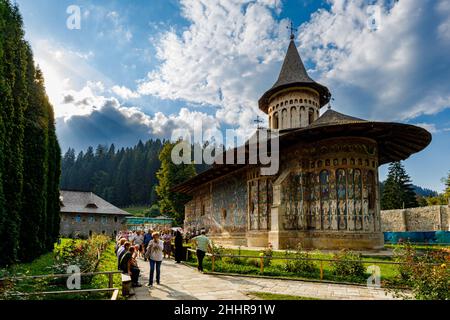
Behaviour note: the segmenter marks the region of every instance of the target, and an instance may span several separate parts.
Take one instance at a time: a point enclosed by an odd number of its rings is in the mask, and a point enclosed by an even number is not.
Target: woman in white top
[[[153,239],[148,243],[147,250],[145,256],[150,262],[150,271],[149,282],[148,286],[151,287],[153,286],[153,282],[155,267],[156,269],[156,281],[159,286],[160,282],[160,269],[163,258],[163,254],[164,244],[162,240],[160,240],[160,234],[156,232],[152,235]]]

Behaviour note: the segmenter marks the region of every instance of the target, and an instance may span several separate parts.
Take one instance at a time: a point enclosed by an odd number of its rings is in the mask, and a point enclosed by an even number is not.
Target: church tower
[[[294,41],[294,35],[291,33],[291,40],[278,79],[271,89],[266,92],[259,101],[259,108],[269,116],[269,128],[273,130],[280,130],[306,127],[319,118],[319,110],[330,101],[331,95],[328,88],[316,82],[310,78],[302,61]]]

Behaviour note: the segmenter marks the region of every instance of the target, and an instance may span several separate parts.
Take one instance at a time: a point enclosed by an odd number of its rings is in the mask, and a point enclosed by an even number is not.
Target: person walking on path
[[[152,232],[153,231],[149,230],[145,233],[144,238],[144,261],[147,261],[147,258],[145,257],[145,253],[147,250],[147,248],[149,243],[152,239]]]
[[[154,274],[156,269],[156,282],[159,286],[160,282],[160,271],[161,265],[163,258],[163,254],[164,244],[162,240],[160,240],[160,236],[157,232],[152,235],[153,239],[149,242],[145,256],[150,262],[150,271],[148,287],[153,287]]]
[[[181,262],[183,247],[183,237],[180,231],[178,230],[177,229],[175,236],[175,257],[176,263],[180,263]]]
[[[137,246],[138,246],[138,256],[142,257],[144,253],[143,250],[144,236],[141,231],[137,231],[137,232],[134,244]]]
[[[172,251],[172,243],[171,245],[172,236],[170,232],[170,231],[167,230],[163,233],[162,238],[162,239],[164,243],[164,249],[163,251],[164,257],[165,259],[167,255],[168,260],[169,259]]]
[[[197,249],[196,251],[198,262],[198,270],[203,273],[203,260],[205,256],[207,251],[212,251],[211,244],[209,239],[206,235],[206,231],[202,230],[200,235],[196,236],[192,240],[195,244]]]

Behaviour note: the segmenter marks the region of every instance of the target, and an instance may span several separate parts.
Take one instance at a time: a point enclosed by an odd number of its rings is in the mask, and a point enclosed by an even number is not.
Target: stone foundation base
[[[247,241],[246,234],[244,233],[236,233],[234,234],[220,234],[208,235],[208,236],[214,243],[218,245],[229,246],[247,246]]]
[[[306,249],[319,249],[338,250],[342,249],[361,250],[376,250],[384,248],[384,241],[383,234],[379,232],[373,233],[360,233],[345,231],[271,231],[269,234],[269,242],[272,243],[274,249],[295,249],[299,244]]]
[[[246,234],[247,242],[247,246],[250,247],[267,247],[269,242],[268,235],[269,231],[248,231]]]
[[[359,250],[376,250],[383,249],[384,245],[384,238],[382,232],[360,233],[348,231],[249,231],[245,233],[225,234],[216,234],[209,236],[216,244],[226,246],[240,246],[266,248],[270,242],[275,250],[296,249],[299,244],[305,249],[313,249],[336,250],[344,249]]]

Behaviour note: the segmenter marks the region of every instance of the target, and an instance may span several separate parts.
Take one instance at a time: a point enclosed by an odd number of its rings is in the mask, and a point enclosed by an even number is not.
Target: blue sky
[[[324,1],[302,0],[256,0],[138,0],[129,1],[23,0],[16,0],[23,15],[27,39],[32,45],[36,61],[42,67],[46,80],[47,92],[55,108],[58,136],[63,149],[74,147],[79,150],[91,145],[113,143],[124,146],[135,144],[138,139],[169,138],[174,130],[182,128],[194,129],[202,122],[204,127],[219,130],[234,128],[243,133],[254,126],[253,120],[258,116],[265,117],[257,109],[257,99],[276,81],[289,39],[287,27],[291,19],[298,30],[296,41],[311,76],[329,87],[335,97],[334,110],[371,120],[404,122],[425,127],[433,133],[433,142],[427,149],[405,161],[405,165],[415,184],[441,191],[443,186],[440,180],[450,169],[450,27],[450,0],[330,0]],[[71,30],[65,25],[69,15],[66,11],[70,5],[79,5],[81,16],[81,30]],[[383,166],[380,171],[383,178],[387,170]]]

